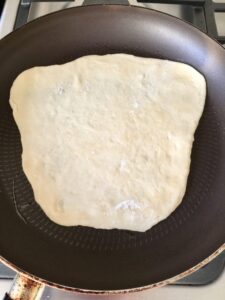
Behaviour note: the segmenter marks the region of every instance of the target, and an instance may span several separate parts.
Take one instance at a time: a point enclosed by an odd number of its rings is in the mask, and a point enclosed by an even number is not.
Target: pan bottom
[[[66,227],[58,225],[49,220],[40,207],[35,201],[32,189],[22,169],[21,157],[22,147],[18,130],[10,112],[4,115],[0,120],[0,134],[2,141],[0,168],[0,178],[4,185],[3,187],[9,198],[15,206],[17,213],[23,220],[26,223],[50,238],[73,247],[100,251],[113,250],[117,250],[141,247],[158,239],[163,239],[166,235],[171,234],[188,221],[191,221],[191,216],[199,210],[204,201],[205,196],[208,192],[216,174],[216,167],[219,155],[218,151],[219,147],[219,143],[216,119],[212,111],[206,108],[195,135],[195,141],[193,146],[191,168],[188,180],[186,193],[180,206],[166,219],[144,233],[113,229],[114,230],[104,230],[80,226],[72,227]]]

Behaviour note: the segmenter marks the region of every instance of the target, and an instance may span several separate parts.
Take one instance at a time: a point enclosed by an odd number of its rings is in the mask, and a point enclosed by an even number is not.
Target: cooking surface
[[[218,300],[225,298],[225,271],[223,274],[217,281],[210,285],[201,288],[185,287],[165,287],[160,289],[147,292],[143,292],[139,294],[134,294],[123,299],[147,299],[151,296],[151,299],[168,299],[174,299],[175,294],[181,299],[185,298],[186,299],[212,299],[212,297]],[[204,12],[202,8],[190,8],[190,6],[186,6],[166,4],[155,4],[139,3],[138,5],[153,8],[164,11],[193,23],[206,32],[207,25],[204,19]],[[54,3],[44,2],[40,2],[32,3],[30,7],[25,5],[28,15],[28,21],[36,18],[47,13],[69,7],[82,5],[83,1],[79,1],[63,2]],[[44,294],[43,299],[47,299],[51,297],[55,299],[74,299],[74,294],[60,292],[48,288]],[[217,25],[218,35],[225,35],[225,14],[220,12],[215,14]],[[13,0],[6,3],[9,7],[13,3],[13,8],[11,11],[11,15],[16,12],[15,7],[17,1]],[[9,281],[2,281],[0,283],[0,288],[10,286]],[[79,299],[89,299],[89,297],[79,296]],[[136,1],[130,1],[131,4],[137,5]],[[3,21],[0,26],[0,34],[1,32],[2,26]],[[17,27],[22,19],[20,19],[17,24]],[[119,299],[115,297],[111,297],[111,299]],[[28,3],[30,1],[23,1],[24,3]],[[89,1],[84,1],[87,5]],[[116,1],[117,4],[122,1]],[[22,20],[26,22],[26,18]],[[99,3],[101,1],[94,1]],[[7,28],[10,28],[9,24]],[[98,298],[92,297],[94,299]]]

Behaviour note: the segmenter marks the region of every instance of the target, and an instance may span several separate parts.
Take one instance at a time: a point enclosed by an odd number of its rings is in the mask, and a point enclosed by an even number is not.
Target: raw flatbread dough
[[[24,171],[33,188],[36,201],[52,221],[65,226],[82,225],[108,229],[115,228],[139,231],[145,231],[171,214],[181,202],[185,192],[190,163],[190,158],[194,134],[204,107],[206,88],[204,77],[190,66],[180,63],[163,60],[137,57],[123,54],[100,56],[86,56],[63,65],[32,68],[19,75],[12,86],[10,101],[15,119],[20,131],[23,149],[22,160]]]

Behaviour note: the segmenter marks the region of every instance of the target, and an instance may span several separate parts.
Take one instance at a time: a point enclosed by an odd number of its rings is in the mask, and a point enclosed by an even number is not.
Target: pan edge
[[[219,248],[206,258],[200,262],[196,265],[185,271],[177,275],[159,282],[153,283],[152,284],[133,288],[117,290],[90,290],[86,289],[69,287],[48,281],[37,277],[20,269],[13,264],[8,261],[1,256],[0,257],[0,262],[4,264],[13,270],[21,274],[29,279],[43,284],[49,287],[54,288],[61,290],[80,293],[80,294],[95,295],[112,295],[125,294],[144,291],[159,287],[163,287],[164,286],[175,282],[197,271],[209,263],[225,250],[225,242]]]

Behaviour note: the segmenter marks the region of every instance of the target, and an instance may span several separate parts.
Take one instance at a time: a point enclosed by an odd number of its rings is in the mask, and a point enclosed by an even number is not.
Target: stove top
[[[0,23],[0,38],[30,21],[39,17],[55,11],[72,7],[84,5],[103,4],[113,4],[136,5],[162,11],[182,19],[194,25],[225,46],[225,0],[215,0],[216,2],[209,0],[150,0],[152,1],[145,0],[141,1],[131,0],[81,0],[59,1],[55,0],[51,1],[45,0],[6,0],[5,5]],[[193,286],[206,285],[217,279],[223,271],[225,266],[225,251],[210,263],[198,271],[174,283],[174,285],[180,285]],[[0,279],[12,279],[16,273],[1,264],[0,263]]]
[[[135,5],[154,9],[165,12],[189,22],[203,31],[222,44],[225,45],[225,0],[146,0],[69,0],[65,1],[61,0],[6,0],[5,7],[0,23],[0,38],[17,28],[38,17],[59,10],[83,5],[104,4],[114,4]]]

